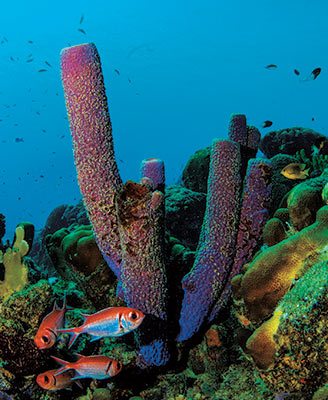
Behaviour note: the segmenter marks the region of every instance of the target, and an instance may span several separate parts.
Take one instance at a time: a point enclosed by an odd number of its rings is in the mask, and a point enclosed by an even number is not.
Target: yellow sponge
[[[24,239],[25,232],[23,226],[18,226],[15,231],[16,235],[15,241],[12,248],[8,248],[4,254],[1,250],[0,253],[0,262],[4,264],[5,270],[5,276],[3,281],[0,281],[0,295],[3,299],[7,298],[15,292],[21,290],[28,282],[28,269],[26,265],[23,260],[23,257],[28,253],[29,249],[28,243]]]

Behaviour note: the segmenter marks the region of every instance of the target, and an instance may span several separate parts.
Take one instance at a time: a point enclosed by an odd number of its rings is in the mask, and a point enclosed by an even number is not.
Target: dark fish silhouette
[[[296,69],[294,69],[294,71],[295,75],[299,76],[300,74],[300,72]]]
[[[114,69],[114,71],[118,74],[116,75],[120,75],[120,71],[118,69]]]
[[[46,72],[49,70],[45,69],[42,69],[38,70],[38,72]]]
[[[52,67],[52,65],[47,61],[45,61],[45,64],[50,67]]]
[[[131,85],[132,82],[130,78],[128,78],[128,81]]]
[[[32,44],[33,44],[33,41],[32,40],[28,40],[27,43]]]
[[[317,68],[315,68],[311,73],[311,78],[314,80],[319,76],[321,72],[321,68],[319,67]]]
[[[313,70],[310,75],[306,78],[301,81],[305,82],[315,80],[320,74],[322,69],[319,67],[314,69]]]
[[[80,28],[79,27],[78,31],[85,35],[86,34],[85,30],[84,30]]]
[[[30,58],[25,61],[28,63],[33,62],[34,59],[32,58]]]
[[[24,139],[19,137],[16,137],[15,140],[16,143],[24,142]]]
[[[269,120],[267,120],[263,122],[262,126],[263,128],[267,128],[271,126],[272,126],[273,122]]]
[[[276,69],[279,67],[275,64],[269,64],[265,66],[265,68],[271,70]]]
[[[10,60],[13,61],[15,61],[14,57],[10,56]]]
[[[315,121],[315,118],[313,116],[311,120],[314,121]]]
[[[80,18],[80,22],[78,23],[82,24],[84,20],[84,15],[82,14]]]

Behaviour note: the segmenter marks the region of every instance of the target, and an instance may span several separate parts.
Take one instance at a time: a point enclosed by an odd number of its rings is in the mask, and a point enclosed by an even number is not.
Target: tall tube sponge
[[[99,247],[108,264],[115,274],[119,277],[120,273],[121,255],[117,216],[115,208],[115,197],[123,185],[115,158],[111,123],[108,108],[99,54],[94,44],[85,44],[63,49],[61,55],[61,63],[62,79],[74,150],[74,156],[78,177],[78,181],[83,198],[95,235]]]
[[[94,44],[84,44],[63,50],[61,55],[62,77],[67,108],[73,141],[75,162],[78,175],[78,181],[98,245],[108,264],[120,280],[123,296],[128,306],[138,308],[146,314],[145,320],[136,333],[139,350],[138,362],[140,367],[163,366],[169,361],[170,356],[166,332],[167,320],[167,297],[165,268],[163,251],[164,243],[164,197],[162,193],[144,184],[128,182],[123,186],[115,158],[112,131],[99,55]]]
[[[241,183],[241,156],[239,143],[228,140],[215,140],[211,149],[211,160],[208,181],[208,189],[206,209],[193,269],[183,278],[182,284],[184,295],[180,317],[180,331],[177,340],[184,341],[189,339],[198,332],[202,325],[207,322],[210,313],[216,302],[218,296],[223,289],[233,263],[235,244],[237,238],[238,220],[240,205]]]

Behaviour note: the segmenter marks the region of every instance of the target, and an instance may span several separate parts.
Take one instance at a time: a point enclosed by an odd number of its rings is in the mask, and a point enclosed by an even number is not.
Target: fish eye
[[[42,336],[42,338],[41,338],[44,343],[48,343],[49,342],[49,338],[46,336]]]
[[[131,312],[129,315],[129,316],[132,320],[136,320],[137,318],[137,314],[135,312]]]

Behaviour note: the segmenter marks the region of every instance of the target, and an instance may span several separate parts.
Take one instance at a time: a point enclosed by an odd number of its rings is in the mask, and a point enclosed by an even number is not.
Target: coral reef
[[[249,319],[256,322],[266,317],[272,313],[278,302],[286,293],[290,288],[294,280],[301,276],[303,272],[305,261],[310,257],[314,258],[320,254],[327,244],[328,236],[328,206],[324,206],[317,213],[316,222],[275,245],[269,247],[258,254],[248,266],[244,275],[238,275],[231,281],[237,298],[242,299],[246,308],[246,313]]]
[[[312,155],[313,145],[320,149],[327,140],[326,136],[325,136],[308,128],[297,127],[293,127],[276,131],[272,131],[266,134],[262,139],[260,143],[260,150],[269,158],[279,154],[285,154],[294,155],[301,150],[303,150],[308,158]],[[324,152],[323,154],[328,154]]]
[[[310,157],[308,157],[303,149],[296,154],[295,156],[298,160],[300,163],[304,163],[310,170],[310,177],[314,177],[321,174],[327,167],[328,169],[328,154],[321,154],[321,149],[316,149],[315,147]],[[328,141],[326,141],[326,142],[328,146]]]
[[[101,308],[112,302],[115,295],[111,289],[115,282],[115,277],[108,267],[98,248],[93,235],[92,227],[89,225],[81,225],[76,227],[73,225],[69,228],[61,228],[51,235],[47,235],[45,242],[46,248],[55,268],[56,272],[65,280],[74,282],[80,290],[84,291],[95,307]]]
[[[328,331],[326,322],[328,310],[327,294],[328,288],[328,261],[323,261],[314,265],[297,281],[295,285],[282,299],[272,317],[258,328],[247,341],[247,351],[254,359],[257,365],[262,368],[271,368],[261,374],[262,378],[268,386],[282,392],[301,392],[305,398],[309,398],[314,393],[315,389],[323,385],[328,380],[327,363],[328,359],[327,345]]]
[[[328,170],[325,170],[319,177],[307,180],[298,185],[289,192],[287,199],[287,204],[291,225],[297,230],[301,230],[315,221],[316,212],[324,203],[322,196],[322,190],[328,180]]]
[[[33,247],[34,227],[28,223],[18,224],[13,243],[3,242],[5,231],[5,217],[0,213],[0,247],[2,264],[0,268],[0,398],[14,400],[64,400],[69,399],[92,400],[276,400],[286,398],[308,400],[327,398],[328,351],[327,346],[328,252],[328,204],[327,139],[320,134],[303,128],[293,128],[267,135],[260,145],[271,158],[255,158],[260,139],[259,129],[248,125],[244,114],[232,114],[227,139],[216,139],[212,146],[194,154],[184,168],[182,185],[165,186],[164,162],[154,157],[141,162],[140,182],[122,182],[115,159],[112,133],[99,56],[94,45],[86,44],[64,50],[62,54],[62,75],[74,146],[75,161],[84,204],[59,206],[50,214]],[[74,350],[82,355],[116,360],[121,372],[117,376],[99,380],[82,379],[79,386],[65,380],[71,390],[55,390],[53,383],[40,385],[40,377],[55,376],[56,359],[71,360],[76,358],[69,348],[67,327],[80,326],[86,314],[126,304],[143,312],[146,317],[133,334],[92,341],[91,335],[81,335],[74,344]],[[60,324],[47,328],[53,339],[51,348],[43,349],[35,339],[37,331],[43,341],[44,324],[50,314],[58,310],[56,304],[62,304]],[[290,162],[304,162],[310,167],[311,175],[302,182],[287,179],[280,172]],[[124,329],[121,311],[115,309],[111,317],[121,333]],[[92,372],[84,376],[100,377]],[[75,373],[71,369],[67,380]]]

